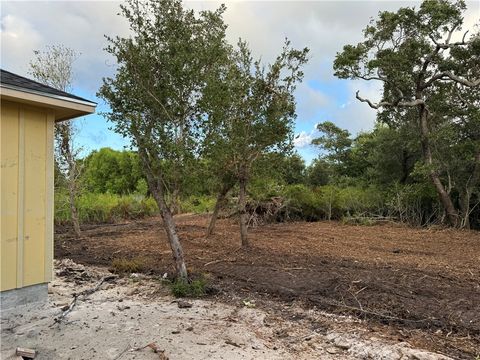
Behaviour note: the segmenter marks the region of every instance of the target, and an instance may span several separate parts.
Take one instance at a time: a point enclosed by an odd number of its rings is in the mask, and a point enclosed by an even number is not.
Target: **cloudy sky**
[[[403,6],[419,6],[419,1],[307,1],[226,1],[227,9],[224,20],[229,26],[227,33],[230,41],[235,43],[240,37],[248,41],[255,55],[267,61],[274,58],[281,48],[285,37],[289,38],[294,46],[300,48],[306,46],[310,48],[310,60],[305,70],[305,81],[297,89],[298,114],[295,145],[298,151],[308,162],[317,156],[317,151],[308,144],[315,135],[315,123],[330,120],[354,134],[373,128],[375,112],[354,99],[356,90],[360,89],[363,95],[376,99],[380,95],[378,84],[336,79],[333,75],[332,64],[335,54],[346,44],[354,44],[361,40],[361,31],[372,17],[376,16],[380,10],[395,10]],[[50,2],[32,1],[1,1],[1,67],[24,76],[28,76],[28,64],[35,49],[43,49],[46,45],[61,44],[74,49],[81,54],[74,66],[75,74],[74,93],[97,102],[99,112],[108,110],[106,104],[95,96],[103,77],[113,75],[116,62],[103,51],[106,44],[104,35],[128,35],[128,26],[124,19],[118,15],[120,2],[108,1],[54,1]],[[78,120],[80,124],[79,142],[88,151],[105,146],[120,149],[129,144],[109,129],[109,124],[98,114]],[[480,18],[480,2],[469,2],[466,23],[471,28]],[[195,1],[184,3],[189,7],[200,10],[217,8],[220,3],[212,1]]]

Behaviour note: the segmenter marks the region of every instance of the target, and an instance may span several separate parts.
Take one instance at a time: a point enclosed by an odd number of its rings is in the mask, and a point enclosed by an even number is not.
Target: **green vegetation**
[[[195,298],[204,296],[206,293],[206,286],[207,284],[205,279],[201,278],[193,280],[189,281],[186,281],[182,279],[177,279],[170,284],[170,288],[172,293],[175,297],[188,297]]]
[[[111,223],[125,219],[137,219],[153,215],[158,213],[158,209],[155,202],[152,198],[137,194],[127,195],[119,195],[107,193],[93,193],[85,192],[76,199],[80,223]],[[58,190],[55,195],[55,223],[71,223],[71,212],[69,211],[68,194]]]

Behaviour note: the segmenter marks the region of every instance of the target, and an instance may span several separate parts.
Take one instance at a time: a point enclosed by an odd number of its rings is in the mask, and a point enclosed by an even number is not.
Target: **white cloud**
[[[313,136],[312,133],[308,133],[304,131],[302,131],[294,137],[294,146],[297,148],[303,148],[310,145],[312,140],[313,140]]]
[[[2,67],[8,63],[10,58],[15,59],[11,66],[13,70],[21,73],[25,73],[29,62],[25,62],[24,59],[29,59],[32,53],[32,49],[37,48],[42,42],[42,37],[40,33],[34,29],[32,25],[25,19],[17,15],[8,14],[1,17],[1,26],[0,39],[2,48],[1,55],[1,59]]]
[[[294,141],[293,141],[295,148],[300,149],[302,149],[307,148],[312,146],[311,144],[312,140],[319,136],[319,132],[317,129],[317,124],[318,126],[317,122],[313,127],[311,131],[307,132],[308,131],[301,131],[295,135]]]

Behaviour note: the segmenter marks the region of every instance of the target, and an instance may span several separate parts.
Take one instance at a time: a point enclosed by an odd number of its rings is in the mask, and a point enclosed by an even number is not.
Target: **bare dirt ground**
[[[56,261],[56,277],[49,287],[49,303],[42,306],[35,304],[2,313],[1,359],[15,359],[15,347],[31,348],[37,351],[37,360],[64,359],[109,359],[113,360],[140,359],[300,359],[384,359],[423,360],[450,359],[441,355],[413,348],[406,342],[393,341],[378,334],[372,334],[360,321],[348,316],[331,315],[317,310],[306,310],[297,304],[281,305],[273,301],[264,301],[264,305],[269,305],[267,310],[245,305],[239,297],[229,297],[229,304],[225,304],[225,299],[189,300],[190,308],[180,308],[179,301],[168,295],[167,289],[156,277],[138,274],[127,277],[112,277],[107,269],[77,264],[68,259]],[[81,294],[86,290],[86,296],[78,296],[74,306],[70,307],[74,294]]]
[[[320,310],[335,314],[348,315],[360,320],[369,332],[397,342],[407,342],[413,346],[459,358],[472,359],[480,354],[480,233],[450,230],[415,229],[394,225],[359,226],[345,225],[335,222],[273,224],[251,229],[250,236],[252,247],[248,250],[239,250],[239,237],[236,223],[231,220],[219,220],[216,234],[206,241],[204,235],[208,217],[195,215],[183,215],[176,218],[190,272],[207,276],[212,285],[220,291],[215,297],[226,302],[236,296],[255,300],[258,308],[271,310],[285,318],[285,306],[295,304],[307,310]],[[80,240],[73,239],[69,233],[59,230],[56,236],[55,257],[60,258],[71,258],[78,263],[109,266],[114,258],[138,258],[144,263],[144,273],[155,275],[173,272],[171,256],[159,218],[151,218],[140,221],[117,224],[85,227],[85,237]],[[312,321],[310,327],[319,326],[325,334],[331,324]]]

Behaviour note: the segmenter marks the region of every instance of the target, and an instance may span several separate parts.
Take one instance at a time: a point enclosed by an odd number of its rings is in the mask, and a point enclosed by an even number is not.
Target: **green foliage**
[[[207,283],[205,279],[202,278],[188,281],[181,279],[177,279],[170,284],[170,288],[172,293],[175,297],[189,297],[193,298],[200,297],[204,296],[206,293],[206,289]]]
[[[417,183],[404,185],[396,184],[390,190],[386,197],[387,201],[387,206],[389,214],[403,222],[407,222],[416,226],[428,225],[442,215],[442,208],[435,190],[431,184],[427,183]]]
[[[146,189],[142,188],[143,177],[138,156],[135,152],[129,151],[118,151],[107,148],[92,151],[84,160],[84,171],[82,178],[85,187],[89,192],[102,193],[109,193],[122,195],[134,193],[141,190],[140,194],[146,195]]]
[[[205,127],[204,155],[213,162],[219,189],[239,184],[239,210],[242,232],[242,242],[246,243],[245,210],[245,189],[252,178],[265,176],[270,177],[273,163],[278,165],[283,159],[275,154],[277,153],[284,155],[292,148],[293,126],[296,115],[296,102],[293,94],[297,84],[303,79],[302,67],[307,61],[308,48],[297,50],[292,48],[290,43],[287,39],[282,50],[273,63],[266,66],[259,60],[254,60],[246,41],[239,40],[237,47],[228,51],[224,66],[220,66],[210,79],[203,95],[202,102],[208,117]],[[286,160],[284,179],[288,182],[298,182],[303,175],[298,176],[298,169],[302,172],[302,160],[295,158],[288,165]],[[268,159],[275,160],[264,168],[260,163],[266,163]]]
[[[314,189],[309,188],[303,185],[287,186],[285,192],[285,196],[288,200],[289,212],[291,217],[302,219],[309,221],[324,220],[339,220],[346,216],[365,214],[376,214],[381,213],[384,208],[384,195],[377,189],[373,188],[351,187],[340,187],[332,185],[321,186]]]
[[[327,185],[331,180],[332,175],[334,174],[333,170],[329,164],[323,159],[315,159],[312,163],[306,170],[306,183],[311,186],[314,187],[325,185]]]
[[[211,212],[214,208],[216,199],[212,196],[202,195],[192,195],[181,201],[180,206],[181,212],[186,213],[195,213],[195,214]]]
[[[341,162],[346,155],[352,143],[351,134],[347,130],[339,128],[334,123],[327,121],[317,125],[317,129],[321,134],[321,136],[312,140],[312,144],[318,146],[322,149],[330,153],[329,158],[334,162]]]
[[[154,215],[158,213],[158,209],[154,200],[140,195],[125,195],[123,196],[112,194],[84,193],[78,197],[76,203],[78,210],[80,223],[111,223],[125,219],[136,219]],[[55,195],[55,223],[69,223],[71,220],[68,202],[68,195],[64,192],[57,192]]]
[[[180,0],[168,0],[139,2],[131,0],[121,5],[122,14],[130,24],[131,32],[129,37],[108,37],[109,45],[106,50],[117,59],[118,68],[113,78],[105,78],[98,95],[109,103],[111,111],[105,115],[113,124],[115,131],[132,140],[132,146],[138,148],[143,169],[152,179],[150,187],[154,186],[154,179],[162,178],[161,186],[172,184],[178,191],[182,177],[186,177],[190,168],[188,165],[201,142],[199,129],[203,121],[199,101],[208,76],[216,61],[224,55],[226,25],[221,17],[226,8],[222,5],[215,11],[201,11],[197,14],[192,10],[184,9]]]
[[[313,191],[304,185],[293,185],[285,187],[285,196],[288,202],[288,210],[289,216],[293,219],[303,219],[309,221],[316,221],[325,218],[325,214],[322,210],[320,204],[320,200],[317,193]]]

